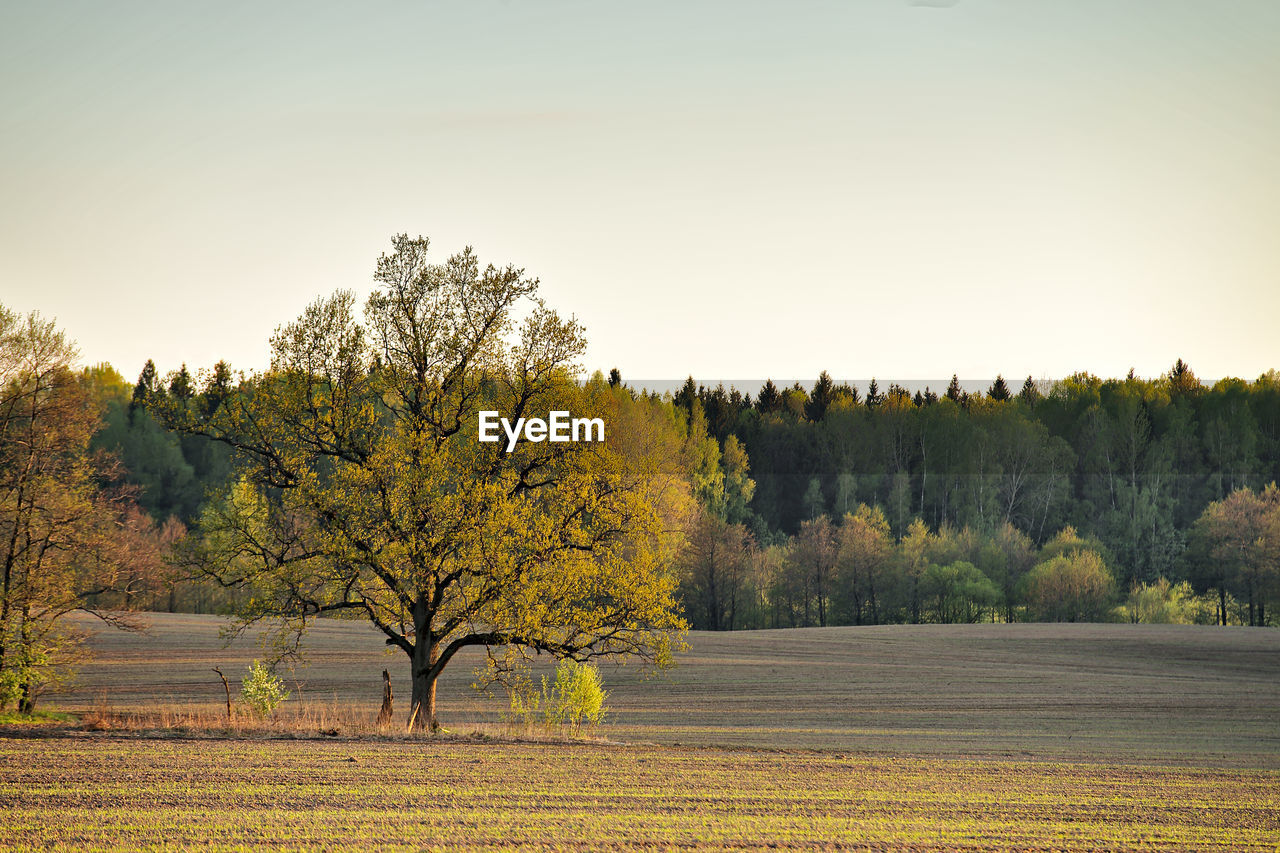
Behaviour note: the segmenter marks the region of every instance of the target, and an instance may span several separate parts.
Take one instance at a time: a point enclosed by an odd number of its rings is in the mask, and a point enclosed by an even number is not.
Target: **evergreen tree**
[[[966,395],[962,390],[959,384],[957,375],[954,374],[945,392],[945,397],[958,404],[962,404],[964,402]]]
[[[714,390],[708,390],[700,386],[698,390],[699,398],[707,420],[709,432],[719,441],[723,441],[727,437],[737,421],[737,409],[733,407],[728,393],[721,382]]]
[[[673,401],[676,407],[685,409],[687,412],[691,412],[693,407],[693,402],[699,398],[698,387],[695,383],[693,377],[689,376],[683,386],[674,396]]]
[[[1002,376],[998,374],[995,380],[988,390],[987,394],[990,399],[997,401],[1008,401],[1011,396],[1010,392]]]
[[[805,406],[805,418],[812,422],[820,421],[825,414],[833,399],[834,384],[828,372],[824,370],[820,374]]]
[[[608,383],[610,387],[618,387],[622,384],[622,379],[620,371],[616,366],[610,370],[608,378]]]
[[[232,376],[229,364],[224,360],[220,360],[214,367],[202,393],[204,408],[206,415],[212,415],[230,395],[232,390]]]
[[[1041,393],[1030,375],[1028,375],[1018,396],[1026,404],[1030,407],[1034,407],[1037,402],[1041,399]]]
[[[771,379],[767,379],[756,400],[755,407],[760,413],[764,414],[777,411],[781,408],[781,396],[776,386]]]
[[[883,397],[880,393],[876,379],[872,378],[869,385],[865,403],[868,408],[872,408],[879,405],[883,401]]]
[[[195,391],[191,376],[184,362],[179,370],[171,374],[169,384],[169,394],[181,404],[186,405],[195,395]]]
[[[160,383],[154,362],[148,358],[134,388],[130,408],[131,415],[139,406],[144,407],[158,396],[160,392]]]

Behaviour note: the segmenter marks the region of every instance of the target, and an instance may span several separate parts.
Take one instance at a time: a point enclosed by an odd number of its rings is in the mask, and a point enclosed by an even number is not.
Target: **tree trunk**
[[[424,729],[434,732],[439,731],[439,724],[436,715],[436,680],[430,677],[429,672],[425,671],[420,672],[415,668],[413,679],[410,718],[410,728]]]
[[[17,552],[20,524],[19,526],[21,504],[23,499],[23,486],[25,479],[19,481],[15,514],[12,522],[12,530],[5,558],[3,576],[3,585],[0,589],[0,671],[5,666],[7,649],[5,643],[8,633],[10,619],[12,578]]]
[[[32,683],[35,675],[31,657],[32,640],[30,625],[30,610],[29,605],[24,604],[21,611],[22,625],[20,636],[20,646],[18,652],[20,664],[22,668],[21,675],[22,680],[19,686],[20,694],[18,704],[18,713],[28,715],[33,712],[37,695]]]
[[[432,732],[438,731],[439,726],[436,714],[436,676],[432,674],[432,669],[438,658],[439,646],[429,629],[418,633],[412,660],[412,693],[410,707],[409,728],[426,729]]]

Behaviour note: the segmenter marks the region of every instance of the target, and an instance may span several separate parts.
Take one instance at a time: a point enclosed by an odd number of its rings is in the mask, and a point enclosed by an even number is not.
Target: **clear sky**
[[[162,368],[209,366],[220,357],[243,369],[266,366],[268,335],[317,296],[343,287],[367,294],[374,262],[395,232],[429,235],[441,258],[471,243],[484,261],[514,263],[541,278],[548,302],[588,327],[588,369],[620,367],[626,377],[878,376],[884,379],[1126,373],[1156,376],[1181,356],[1203,377],[1255,376],[1280,362],[1280,2],[1152,0],[842,0],[838,2],[469,2],[448,3],[4,3],[0,8],[0,304],[56,317],[91,362],[108,360],[131,379],[149,356]]]

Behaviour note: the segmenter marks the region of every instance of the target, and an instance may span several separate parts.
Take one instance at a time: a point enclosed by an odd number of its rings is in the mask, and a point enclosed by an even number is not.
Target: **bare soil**
[[[690,634],[691,650],[670,674],[648,679],[633,666],[604,669],[612,712],[602,733],[612,740],[661,744],[1028,759],[1169,762],[1207,766],[1280,768],[1280,631],[1231,627],[1082,624],[1015,624],[950,626],[888,626]],[[224,620],[207,616],[152,614],[146,635],[99,629],[93,641],[97,659],[83,667],[74,690],[45,700],[48,706],[84,712],[103,707],[120,712],[165,708],[216,716],[223,706],[223,687],[211,668],[219,665],[235,683],[253,658],[265,656],[250,637],[225,648],[217,633]],[[381,670],[390,670],[401,721],[408,711],[407,658],[387,652],[377,633],[360,623],[323,619],[309,636],[307,663],[285,678],[293,694],[285,712],[339,721],[351,730],[373,722],[381,701]],[[483,698],[470,687],[480,658],[472,655],[456,659],[440,683],[440,719],[452,731],[500,733],[504,698]]]

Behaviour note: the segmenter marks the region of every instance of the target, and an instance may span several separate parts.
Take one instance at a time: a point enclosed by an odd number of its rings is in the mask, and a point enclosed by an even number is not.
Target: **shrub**
[[[78,635],[68,631],[56,630],[34,639],[19,639],[16,631],[10,631],[7,636],[0,637],[0,647],[13,650],[0,667],[0,712],[13,707],[21,714],[33,714],[36,700],[48,690],[57,688],[69,681],[74,673],[72,665],[76,660],[80,641]]]
[[[255,660],[249,670],[242,680],[241,701],[261,716],[270,716],[279,705],[289,697],[289,692],[285,690],[282,680],[271,672],[270,669]]]
[[[544,681],[544,714],[549,725],[570,725],[576,733],[585,724],[591,727],[599,724],[607,711],[605,704],[607,697],[598,668],[594,664],[582,663],[571,660],[563,660],[557,667],[554,684],[548,694]]]
[[[502,717],[505,722],[526,728],[541,720],[541,706],[540,695],[533,687],[531,683],[526,680],[510,688],[510,711]],[[479,685],[472,685],[479,689]]]
[[[603,688],[602,679],[596,665],[567,659],[558,663],[553,684],[543,675],[541,692],[536,692],[529,683],[513,687],[510,694],[510,710],[506,718],[508,722],[525,726],[540,723],[548,728],[567,726],[578,734],[584,726],[590,728],[600,724],[608,710],[605,704],[609,694]]]

